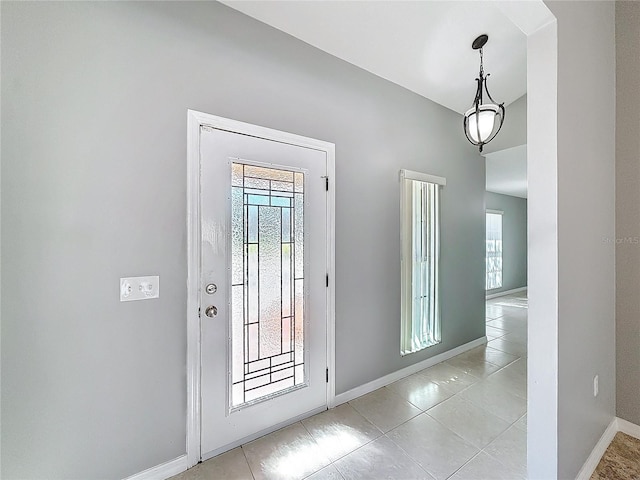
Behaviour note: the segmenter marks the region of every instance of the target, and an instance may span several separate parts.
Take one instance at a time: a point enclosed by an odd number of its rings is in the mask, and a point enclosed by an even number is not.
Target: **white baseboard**
[[[419,371],[432,366],[483,344],[487,344],[487,338],[484,336],[448,351],[399,370],[335,396],[333,404],[335,406],[345,403],[385,386]]]
[[[617,419],[614,417],[602,435],[584,464],[575,480],[589,480],[604,453],[617,432]]]
[[[130,476],[123,480],[163,480],[187,470],[188,464],[187,455],[186,454],[177,458]]]
[[[617,432],[623,432],[636,438],[640,438],[640,426],[634,424],[618,417],[614,417],[585,462],[576,479],[577,480],[589,480],[609,445],[615,436]]]
[[[617,422],[617,431],[622,432],[626,434],[634,437],[640,440],[640,426],[625,420],[618,417],[616,420]]]
[[[487,294],[485,299],[489,299],[507,295],[520,292],[527,290],[528,286],[523,286],[525,287],[520,287],[518,288],[505,291],[502,291],[497,293]]]

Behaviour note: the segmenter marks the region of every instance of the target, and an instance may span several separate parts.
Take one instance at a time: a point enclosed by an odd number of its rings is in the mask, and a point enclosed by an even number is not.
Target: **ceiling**
[[[333,55],[434,101],[462,115],[471,105],[474,97],[479,66],[479,54],[470,47],[474,38],[483,33],[489,34],[489,40],[484,49],[485,72],[490,73],[489,89],[494,99],[507,105],[526,93],[526,37],[501,11],[499,1],[331,1],[321,0],[307,1],[221,0],[227,5]]]
[[[328,53],[408,89],[462,115],[471,106],[475,93],[479,64],[479,53],[471,48],[472,41],[483,32],[490,36],[484,50],[484,67],[489,76],[489,90],[496,101],[509,105],[526,93],[526,35],[502,12],[514,9],[508,3],[492,0],[461,1],[413,0],[346,1],[342,0],[220,0],[226,5],[295,37]],[[527,198],[526,144],[486,155],[486,189],[493,192]],[[548,20],[525,7],[521,9],[522,22],[542,24]]]
[[[486,161],[486,190],[492,192],[515,196],[523,198],[527,198],[527,159],[526,144],[519,146],[506,149],[491,153],[485,155]]]

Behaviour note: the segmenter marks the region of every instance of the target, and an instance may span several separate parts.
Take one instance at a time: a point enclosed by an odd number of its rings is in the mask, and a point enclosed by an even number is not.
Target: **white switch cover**
[[[142,277],[132,277],[120,278],[120,301],[129,301],[150,299],[159,297],[159,276],[146,276]]]

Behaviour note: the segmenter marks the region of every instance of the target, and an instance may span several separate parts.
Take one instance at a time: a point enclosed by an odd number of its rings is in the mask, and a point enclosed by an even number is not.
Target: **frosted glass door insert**
[[[232,163],[231,231],[232,235],[231,253],[232,293],[231,324],[231,407],[234,408],[278,395],[305,384],[304,337],[304,174],[299,172],[238,163]]]

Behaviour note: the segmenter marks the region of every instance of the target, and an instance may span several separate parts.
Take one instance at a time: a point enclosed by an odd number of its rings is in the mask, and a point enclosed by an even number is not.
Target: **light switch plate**
[[[154,299],[159,297],[159,276],[143,276],[141,277],[130,277],[120,278],[120,302],[128,301]]]

